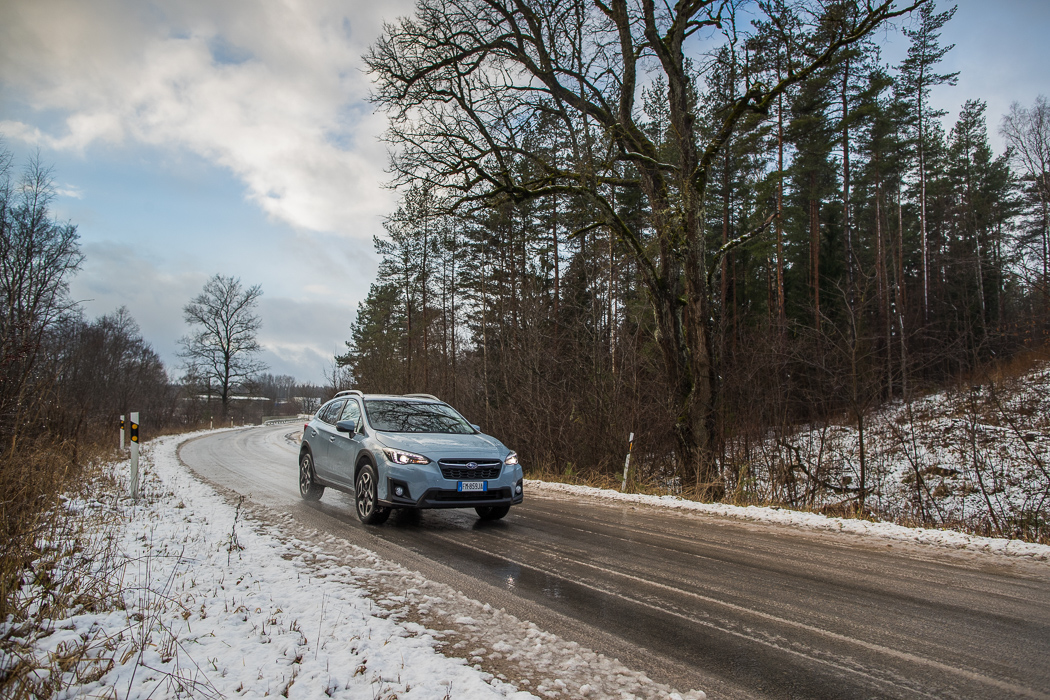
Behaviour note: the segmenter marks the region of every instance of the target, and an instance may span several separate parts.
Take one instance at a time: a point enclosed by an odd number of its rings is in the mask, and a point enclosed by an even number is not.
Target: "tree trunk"
[[[898,231],[898,242],[897,274],[895,283],[896,297],[896,318],[898,325],[901,371],[901,396],[906,402],[909,397],[907,379],[908,374],[907,357],[907,348],[904,323],[905,287],[903,272],[904,265],[903,260],[904,255],[903,236],[903,221],[900,180],[898,179],[897,187]]]
[[[229,388],[230,382],[229,357],[226,357],[224,362],[221,392],[221,396],[222,416],[224,419],[229,417]]]
[[[1047,176],[1044,172],[1044,185],[1041,195],[1042,217],[1042,240],[1043,284],[1044,312],[1050,310],[1050,207],[1048,201],[1050,197],[1050,185],[1046,184]]]
[[[429,281],[428,277],[429,267],[429,212],[424,209],[423,226],[423,240],[422,267],[420,272],[422,328],[423,376],[422,390],[425,392],[429,391],[429,346],[428,339],[429,335],[428,296]]]
[[[783,144],[784,140],[783,127],[783,94],[778,96],[778,130],[777,134],[778,150],[778,176],[777,199],[776,240],[777,261],[776,265],[777,269],[776,275],[777,291],[778,319],[782,330],[786,324],[786,313],[784,280],[783,227],[783,193],[784,175]]]
[[[821,328],[820,297],[820,248],[819,219],[819,202],[811,195],[809,202],[810,243],[811,263],[811,283],[813,291],[814,313],[814,327],[818,334]],[[816,188],[816,175],[811,174],[811,187]]]
[[[714,413],[713,406],[714,390],[711,371],[710,337],[704,315],[709,311],[701,298],[687,291],[694,283],[686,283],[686,297],[689,301],[683,304],[680,295],[668,291],[655,300],[658,325],[660,330],[659,343],[665,363],[668,382],[671,389],[674,414],[674,435],[679,454],[681,488],[694,488],[699,496],[706,499],[720,499],[724,491],[714,459],[713,431]]]
[[[559,336],[560,312],[560,252],[557,228],[558,224],[557,202],[557,198],[553,198],[552,237],[553,251],[553,268],[554,272],[553,289],[553,310],[555,339],[556,347]]]
[[[615,282],[615,264],[613,235],[610,230],[608,241],[608,288],[607,307],[608,341],[610,364],[610,372],[614,377],[617,373],[616,346],[617,342],[616,331],[616,314],[614,294]]]
[[[855,294],[854,259],[850,211],[850,189],[851,185],[850,150],[848,119],[848,84],[850,73],[850,63],[848,58],[845,63],[841,93],[842,111],[842,142],[843,176],[842,201],[848,287],[847,302],[852,309]]]
[[[875,230],[877,291],[879,315],[883,325],[885,349],[886,369],[885,382],[887,399],[892,399],[893,394],[892,347],[892,327],[890,319],[889,278],[886,251],[882,221],[883,214],[882,203],[882,189],[879,154],[874,155],[875,165]]]
[[[928,323],[929,301],[929,273],[927,227],[926,198],[926,178],[923,121],[922,87],[920,87],[918,95],[918,163],[920,187],[920,219],[923,301],[922,309],[924,326]]]

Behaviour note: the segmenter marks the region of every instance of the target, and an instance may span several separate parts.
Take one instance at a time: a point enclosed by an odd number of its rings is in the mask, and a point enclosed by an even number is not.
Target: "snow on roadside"
[[[466,596],[330,534],[296,528],[290,515],[273,513],[244,499],[235,506],[193,476],[178,460],[176,448],[195,434],[156,439],[143,446],[142,496],[139,502],[102,495],[87,501],[66,501],[69,511],[106,516],[118,511],[124,524],[116,534],[123,609],[79,614],[52,621],[52,628],[32,641],[32,655],[41,661],[34,680],[40,689],[62,687],[53,697],[144,698],[194,697],[207,698],[283,696],[293,698],[441,699],[612,698],[703,700],[703,691],[679,693],[611,659]]]
[[[700,503],[669,495],[662,496],[624,493],[608,489],[526,479],[526,488],[541,491],[602,499],[769,523],[875,536],[894,540],[936,545],[960,550],[993,553],[1026,558],[1036,561],[1050,561],[1050,546],[1014,540],[977,536],[950,530],[905,527],[897,524],[835,517],[774,507],[742,506]]]
[[[469,597],[447,585],[425,579],[423,575],[382,559],[373,553],[336,536],[314,530],[305,532],[288,516],[280,517],[286,521],[279,526],[284,533],[293,532],[300,538],[290,542],[298,553],[295,558],[305,566],[326,566],[335,560],[352,569],[356,584],[367,588],[372,599],[388,610],[390,619],[434,630],[435,647],[450,654],[466,657],[474,668],[526,688],[545,698],[615,698],[641,700],[703,700],[706,696],[702,691],[676,692],[673,688],[650,679],[645,673],[624,666],[620,661],[541,629],[537,625]],[[267,520],[263,512],[259,520]]]
[[[862,432],[853,415],[842,415],[808,425],[770,430],[763,440],[735,444],[742,471],[736,487],[754,501],[807,503],[816,510],[835,509],[856,499],[860,485],[865,484],[865,507],[880,520],[897,523],[920,522],[989,535],[1035,538],[1045,534],[1050,504],[1050,363],[1040,362],[1021,374],[983,376],[905,401],[897,399],[865,415]]]
[[[419,625],[398,623],[352,582],[353,573],[328,565],[320,578],[288,558],[290,547],[246,522],[209,487],[195,480],[178,464],[174,449],[187,435],[157,439],[145,446],[143,496],[136,506],[123,499],[119,506],[129,511],[117,545],[126,561],[121,588],[126,609],[94,614],[80,614],[54,622],[54,632],[36,642],[39,658],[54,658],[72,645],[92,639],[93,654],[107,658],[91,682],[69,686],[58,697],[162,698],[189,695],[208,698],[282,696],[293,698],[493,698],[529,698],[536,697],[435,650],[435,634]]]

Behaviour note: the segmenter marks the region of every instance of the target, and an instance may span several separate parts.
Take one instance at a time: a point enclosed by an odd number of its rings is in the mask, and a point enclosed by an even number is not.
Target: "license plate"
[[[487,491],[487,481],[460,481],[458,484],[458,492],[482,492]]]

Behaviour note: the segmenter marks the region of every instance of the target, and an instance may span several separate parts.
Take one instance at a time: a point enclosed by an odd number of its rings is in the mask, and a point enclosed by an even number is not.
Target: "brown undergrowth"
[[[128,457],[100,441],[72,443],[41,440],[35,443],[21,441],[15,451],[0,456],[0,625],[0,698],[48,698],[68,686],[90,683],[106,674],[113,665],[114,641],[102,635],[87,633],[70,636],[42,658],[34,650],[39,640],[69,631],[56,629],[56,620],[67,620],[78,614],[125,609],[121,586],[126,559],[117,550],[117,533],[123,522],[127,487],[105,465]]]
[[[98,664],[89,662],[93,652],[91,640],[65,644],[47,660],[51,668],[41,668],[41,662],[28,653],[35,639],[54,633],[53,620],[84,612],[113,609],[121,605],[111,578],[105,574],[112,550],[111,529],[84,512],[72,513],[71,508],[91,509],[82,505],[114,495],[116,488],[105,476],[101,466],[116,456],[114,451],[82,444],[56,443],[42,440],[36,443],[22,441],[15,450],[0,457],[0,529],[0,696],[7,698],[49,697],[55,689],[51,680],[67,672],[87,681],[91,674],[106,672]]]
[[[1046,389],[1050,377],[1050,347],[1040,347],[970,374],[940,391],[872,408],[864,414],[863,434],[854,415],[834,416],[802,425],[785,425],[758,437],[728,443],[722,462],[725,492],[719,502],[741,506],[770,506],[837,517],[889,522],[905,526],[947,529],[976,535],[1050,544],[1050,421]],[[706,490],[677,479],[672,458],[646,458],[644,443],[633,457],[626,485],[622,485],[622,468],[582,469],[545,465],[529,469],[529,478],[643,494],[672,495],[700,502],[711,502]]]

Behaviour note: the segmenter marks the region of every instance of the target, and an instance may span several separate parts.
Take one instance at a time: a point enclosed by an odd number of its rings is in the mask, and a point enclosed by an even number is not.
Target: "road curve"
[[[527,493],[525,503],[500,522],[480,525],[471,509],[396,514],[384,527],[357,524],[349,497],[329,490],[318,504],[303,503],[297,492],[295,424],[213,434],[182,445],[180,459],[205,479],[251,497],[255,503],[357,544],[567,638],[616,658],[675,688],[702,688],[713,698],[1050,698],[1050,565],[866,538],[636,506]]]

